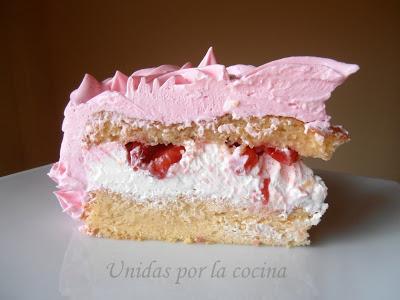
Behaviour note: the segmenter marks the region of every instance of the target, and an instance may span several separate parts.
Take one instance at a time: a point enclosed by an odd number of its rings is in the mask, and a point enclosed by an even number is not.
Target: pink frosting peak
[[[334,89],[345,81],[347,77],[359,70],[357,65],[344,63],[325,58],[313,57],[291,57],[273,61],[257,67],[249,65],[235,65],[227,67],[217,63],[213,50],[209,48],[205,56],[197,67],[192,67],[192,63],[186,63],[182,67],[166,65],[135,71],[130,77],[118,71],[113,77],[100,82],[90,75],[86,74],[77,90],[72,92],[66,109],[63,125],[64,136],[61,148],[59,163],[54,165],[49,175],[58,182],[58,187],[62,190],[56,194],[65,210],[76,216],[79,212],[78,202],[85,201],[86,177],[82,165],[81,142],[85,126],[93,114],[103,111],[115,112],[127,117],[170,124],[182,123],[186,124],[203,120],[211,120],[229,113],[235,118],[271,115],[292,117],[305,122],[307,127],[319,126],[323,128],[328,127],[330,118],[326,113],[325,104]]]
[[[200,63],[198,67],[205,67],[205,66],[217,64],[217,62],[214,54],[213,49],[214,48],[210,47],[207,52],[205,56],[201,62]]]
[[[89,74],[85,74],[81,84],[80,85],[77,90],[73,91],[70,96],[70,102],[77,105],[83,103],[94,97],[103,91],[103,87],[102,86],[94,77]]]
[[[110,91],[116,91],[125,94],[126,90],[127,82],[128,78],[126,75],[119,71],[116,71],[116,72],[113,78],[108,80],[105,80],[104,83]]]

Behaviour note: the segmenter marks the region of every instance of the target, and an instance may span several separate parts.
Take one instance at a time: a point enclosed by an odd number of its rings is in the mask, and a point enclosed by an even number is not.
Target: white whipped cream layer
[[[95,146],[83,151],[84,164],[88,179],[87,192],[101,188],[133,197],[138,201],[154,201],[155,205],[175,200],[178,194],[190,199],[214,200],[224,205],[252,208],[263,207],[263,197],[261,190],[265,178],[270,178],[268,208],[274,211],[279,211],[286,215],[296,208],[302,208],[309,213],[318,215],[318,219],[325,211],[328,205],[324,203],[327,193],[327,189],[320,177],[314,175],[312,170],[299,161],[289,166],[282,164],[265,154],[261,156],[257,164],[249,174],[238,175],[233,170],[234,166],[247,157],[238,155],[239,151],[225,145],[213,144],[196,144],[192,142],[188,142],[184,145],[186,150],[179,162],[171,166],[165,178],[161,179],[154,177],[146,170],[135,170],[128,164],[127,153],[124,146],[115,142],[111,142]]]

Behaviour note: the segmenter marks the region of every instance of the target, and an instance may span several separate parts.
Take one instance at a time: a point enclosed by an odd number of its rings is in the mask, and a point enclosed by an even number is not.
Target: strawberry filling
[[[289,148],[282,150],[276,148],[270,147],[265,147],[265,152],[271,156],[273,158],[283,164],[287,165],[291,165],[299,160],[299,154],[295,151]]]
[[[159,179],[165,178],[171,165],[177,163],[181,160],[182,155],[185,151],[185,147],[169,144],[167,145],[161,144],[153,146],[145,145],[138,142],[130,142],[125,145],[127,152],[127,160],[134,170],[142,169],[143,170],[148,170],[151,174]],[[257,164],[261,155],[265,154],[269,155],[274,159],[285,165],[291,165],[299,160],[299,154],[295,151],[289,148],[283,150],[267,146],[258,146],[251,149],[248,145],[241,154],[241,156],[246,156],[247,158],[244,164],[245,173],[248,174]],[[268,204],[269,198],[269,189],[270,179],[266,178],[263,182],[263,186],[261,189],[263,196],[263,204]],[[238,143],[231,146],[234,147],[239,147]]]
[[[244,168],[247,175],[258,162],[260,156],[264,154],[264,153],[270,155],[272,158],[285,165],[291,165],[299,160],[299,154],[295,151],[289,148],[283,150],[272,147],[266,146],[258,146],[251,149],[248,145],[242,153],[241,156],[247,156],[247,160],[245,161]],[[270,179],[266,178],[263,182],[263,186],[261,189],[264,199],[262,204],[268,204],[269,198],[269,189]],[[237,146],[236,144],[232,146]]]
[[[165,178],[170,166],[180,161],[182,157],[182,153],[186,149],[182,146],[177,146],[170,144],[167,145],[161,144],[153,146],[145,145],[141,143],[137,142],[130,142],[125,145],[128,155],[127,159],[129,163],[133,168],[135,170],[141,169],[143,170],[147,170],[154,176],[160,179]]]
[[[258,146],[251,149],[248,145],[241,154],[241,156],[247,156],[247,159],[244,165],[244,170],[245,168],[246,173],[250,172],[254,166],[258,163],[258,160],[261,155],[265,153],[269,155],[274,159],[285,165],[291,165],[299,160],[299,155],[296,151],[289,148],[283,150],[276,148],[268,146]]]
[[[246,148],[242,154],[242,156],[246,155],[247,157],[247,159],[244,165],[245,172],[248,173],[249,173],[258,162],[258,158],[259,159],[256,151],[255,150],[255,149],[248,147],[246,147]]]
[[[268,204],[269,200],[269,188],[270,180],[271,179],[268,178],[264,179],[263,186],[261,190],[262,193],[264,198],[263,200],[263,204],[266,205]]]

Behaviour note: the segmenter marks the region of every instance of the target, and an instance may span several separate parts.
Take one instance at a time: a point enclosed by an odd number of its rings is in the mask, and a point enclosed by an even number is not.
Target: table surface
[[[324,179],[329,189],[328,202],[330,206],[320,225],[312,229],[312,245],[308,247],[289,248],[222,245],[190,245],[179,243],[119,241],[87,237],[79,232],[79,224],[63,214],[52,192],[56,185],[46,176],[49,166],[38,168],[0,178],[0,228],[1,232],[0,281],[0,299],[7,299],[223,299],[329,299],[400,299],[400,185],[396,182],[323,171],[318,172]]]

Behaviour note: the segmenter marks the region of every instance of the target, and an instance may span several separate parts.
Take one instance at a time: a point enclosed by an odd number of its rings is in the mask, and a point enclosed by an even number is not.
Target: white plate
[[[50,193],[56,187],[45,175],[50,166],[39,168],[5,177],[0,179],[0,214],[1,248],[0,299],[57,299],[67,296],[73,299],[156,299],[344,299],[400,299],[400,185],[395,182],[323,171],[319,171],[329,188],[328,202],[330,206],[320,225],[312,230],[312,246],[288,249],[283,248],[223,245],[192,245],[155,242],[118,241],[92,238],[80,234],[77,226],[67,215],[62,214],[55,197]]]

